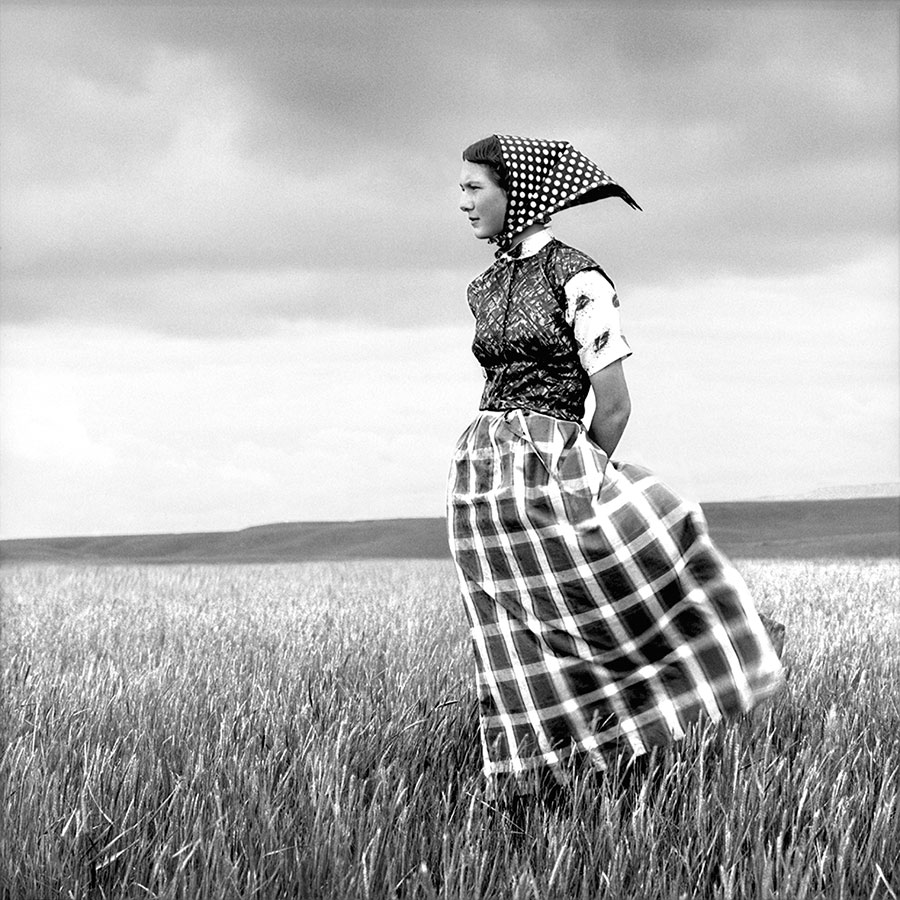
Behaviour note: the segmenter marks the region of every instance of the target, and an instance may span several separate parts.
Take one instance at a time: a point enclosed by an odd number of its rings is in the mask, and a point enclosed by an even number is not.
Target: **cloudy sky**
[[[898,3],[810,2],[756,4],[496,3],[169,6],[134,4],[3,5],[0,9],[2,132],[2,322],[0,326],[0,537],[224,530],[278,521],[441,515],[449,452],[477,407],[482,375],[469,351],[472,333],[464,286],[492,261],[491,247],[475,240],[457,204],[460,149],[491,131],[570,140],[629,190],[645,212],[611,200],[564,213],[553,221],[556,235],[595,256],[618,284],[625,331],[636,353],[625,365],[633,397],[633,417],[617,455],[647,465],[698,501],[798,495],[821,487],[898,481],[898,74],[900,15]]]

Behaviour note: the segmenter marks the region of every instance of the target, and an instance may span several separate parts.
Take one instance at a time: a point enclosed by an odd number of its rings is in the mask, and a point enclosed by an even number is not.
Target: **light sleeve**
[[[566,309],[566,320],[572,329],[578,348],[579,359],[584,370],[590,376],[614,362],[630,356],[632,352],[621,330],[618,299],[615,288],[603,273],[596,269],[588,269],[574,275],[565,283]]]

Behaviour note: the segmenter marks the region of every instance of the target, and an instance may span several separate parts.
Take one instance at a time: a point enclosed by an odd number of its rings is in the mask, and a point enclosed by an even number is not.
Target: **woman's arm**
[[[607,457],[611,457],[622,436],[631,412],[631,403],[621,359],[610,364],[591,375],[590,379],[596,403],[596,407],[588,431],[590,438],[603,449]]]

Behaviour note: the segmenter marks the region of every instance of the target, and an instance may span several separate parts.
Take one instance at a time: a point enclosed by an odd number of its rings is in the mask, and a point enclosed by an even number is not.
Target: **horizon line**
[[[389,516],[352,519],[297,519],[265,522],[236,528],[159,531],[102,532],[11,537],[0,535],[0,544],[22,541],[91,540],[106,538],[171,537],[193,535],[215,535],[236,534],[247,531],[290,526],[312,526],[316,525],[331,526],[391,522],[442,521],[446,518],[442,515],[418,516]],[[878,500],[900,500],[900,482],[882,485],[893,490],[889,493],[861,494],[846,496],[822,496],[762,497],[733,500],[721,500],[700,502],[700,507],[714,507],[777,503],[797,504]]]

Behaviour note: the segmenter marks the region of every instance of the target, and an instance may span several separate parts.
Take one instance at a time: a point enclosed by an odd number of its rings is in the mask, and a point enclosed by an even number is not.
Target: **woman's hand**
[[[621,360],[617,360],[590,376],[591,384],[596,403],[595,409],[588,432],[590,438],[603,449],[607,457],[611,457],[622,436],[631,412],[631,403]]]

